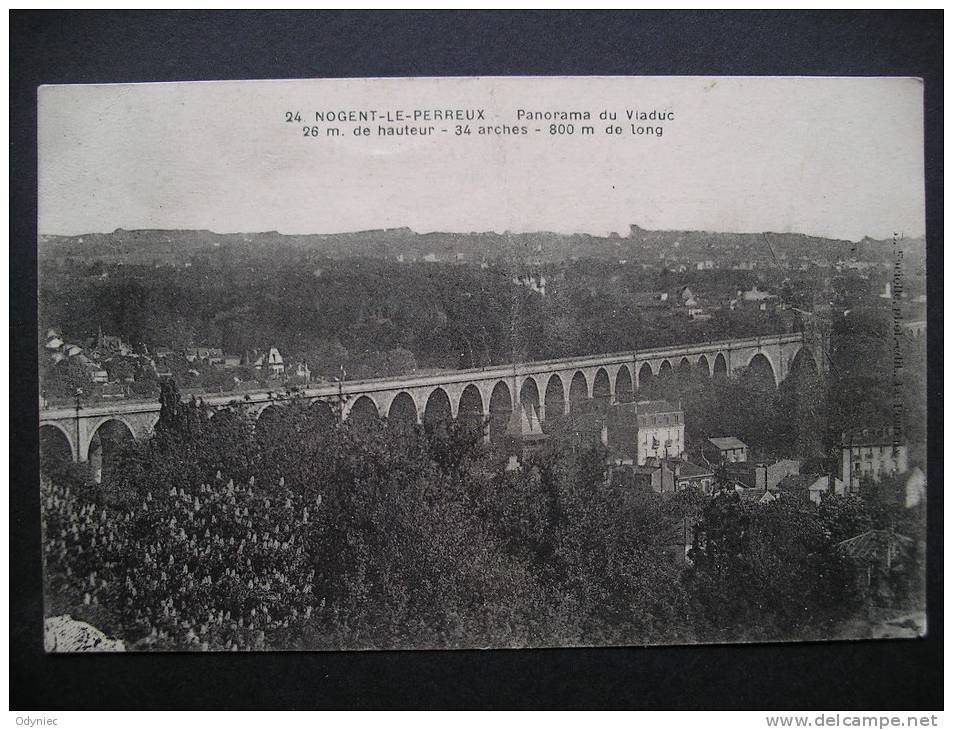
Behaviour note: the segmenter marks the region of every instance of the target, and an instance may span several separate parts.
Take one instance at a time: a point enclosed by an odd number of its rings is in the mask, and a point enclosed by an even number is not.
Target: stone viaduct
[[[826,370],[824,358],[801,332],[744,339],[687,344],[636,351],[505,365],[474,369],[323,384],[297,392],[297,398],[305,398],[330,410],[329,402],[341,401],[340,418],[348,419],[358,414],[421,422],[445,419],[491,419],[490,436],[495,438],[494,423],[503,423],[517,404],[534,407],[541,422],[549,415],[569,413],[574,403],[595,398],[611,403],[631,401],[653,380],[676,372],[729,377],[746,368],[758,369],[776,385],[804,363],[816,372]],[[129,401],[40,410],[40,435],[62,434],[74,461],[83,462],[102,458],[99,435],[112,431],[139,439],[150,434],[159,417],[159,400]],[[216,410],[243,404],[257,417],[269,407],[279,407],[286,394],[270,391],[206,396],[202,400]]]

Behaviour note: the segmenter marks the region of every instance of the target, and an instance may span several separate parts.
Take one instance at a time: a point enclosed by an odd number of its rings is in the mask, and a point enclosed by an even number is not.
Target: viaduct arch
[[[405,376],[320,385],[301,392],[312,403],[316,423],[379,418],[418,424],[431,420],[463,419],[475,426],[489,420],[491,437],[500,440],[514,406],[532,404],[541,420],[562,415],[594,397],[609,404],[639,398],[655,380],[694,369],[709,378],[730,377],[751,366],[770,376],[775,386],[803,367],[822,374],[826,364],[800,333],[726,341],[697,343],[647,350],[453,371],[425,376]],[[96,432],[108,421],[120,422],[135,439],[150,435],[158,419],[158,402],[127,402],[82,407],[40,410],[40,428],[46,442],[68,449],[73,461],[87,462]],[[248,393],[243,401],[261,416],[286,398],[272,393]],[[206,404],[216,409],[233,408],[239,401],[232,395],[204,398]]]

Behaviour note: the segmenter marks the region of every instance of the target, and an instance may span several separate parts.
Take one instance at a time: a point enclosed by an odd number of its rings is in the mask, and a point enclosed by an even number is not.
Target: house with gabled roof
[[[776,500],[777,496],[772,492],[766,488],[752,487],[744,487],[736,485],[735,490],[738,494],[742,502],[761,504],[768,504]]]
[[[686,460],[679,460],[674,462],[675,486],[677,492],[687,489],[696,489],[708,495],[712,492],[714,481],[714,471],[710,467],[698,465]]]
[[[748,446],[737,437],[729,436],[727,437],[715,437],[707,439],[702,445],[703,455],[712,463],[718,464],[728,462],[746,462],[748,457]]]
[[[271,346],[266,353],[259,355],[254,361],[254,368],[261,370],[266,370],[270,377],[277,378],[284,374],[285,368],[283,358],[278,350],[275,346]]]
[[[843,495],[846,487],[842,481],[831,475],[822,475],[794,474],[787,476],[780,480],[777,489],[782,494],[789,494],[803,501],[808,501],[819,505],[826,495]]]

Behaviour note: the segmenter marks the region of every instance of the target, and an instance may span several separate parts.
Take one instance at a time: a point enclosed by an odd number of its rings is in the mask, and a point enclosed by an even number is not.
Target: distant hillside
[[[698,231],[651,231],[632,224],[627,240],[648,249],[664,252],[679,250],[696,259],[708,254],[716,258],[731,257],[763,262],[770,261],[773,257],[786,258],[807,258],[835,260],[855,258],[859,260],[883,260],[893,256],[893,239],[880,240],[866,237],[857,242],[819,237],[796,233],[733,233]],[[900,246],[907,255],[922,259],[926,244],[922,237],[902,239]]]
[[[865,238],[859,243],[790,233],[733,233],[694,231],[651,231],[632,224],[628,237],[540,232],[514,234],[436,232],[420,234],[405,228],[330,234],[286,235],[274,231],[255,233],[217,233],[206,230],[126,230],[70,236],[40,236],[38,250],[41,259],[83,258],[128,263],[183,263],[196,256],[236,255],[253,258],[308,254],[317,257],[342,258],[357,257],[396,258],[401,255],[405,260],[488,261],[515,255],[520,258],[548,262],[579,258],[627,259],[632,261],[687,260],[749,261],[769,265],[773,259],[804,258],[836,260],[847,258],[881,260],[892,256],[892,242]],[[904,240],[906,256],[922,257],[923,238]]]

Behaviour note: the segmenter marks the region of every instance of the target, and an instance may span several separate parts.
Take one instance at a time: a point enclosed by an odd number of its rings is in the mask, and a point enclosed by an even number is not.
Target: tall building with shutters
[[[684,414],[680,405],[674,405],[664,400],[652,400],[620,405],[615,407],[620,412],[615,420],[619,423],[619,427],[613,429],[627,444],[628,449],[634,450],[637,464],[644,465],[647,459],[654,458],[658,459],[679,458],[685,451]]]

